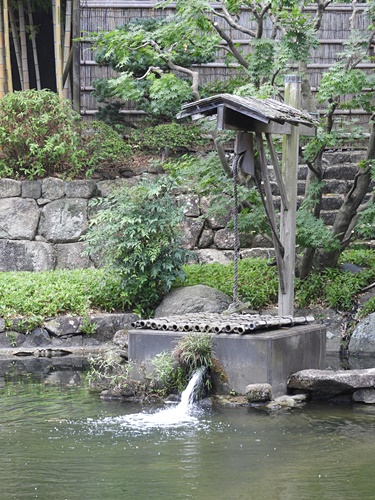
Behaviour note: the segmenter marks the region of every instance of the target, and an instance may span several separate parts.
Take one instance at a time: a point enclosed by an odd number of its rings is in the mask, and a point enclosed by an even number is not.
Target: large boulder
[[[288,389],[292,390],[305,391],[311,392],[313,396],[319,396],[327,398],[333,397],[344,394],[351,394],[360,389],[375,387],[375,368],[370,369],[334,371],[328,370],[319,370],[313,369],[303,370],[292,374],[288,381]]]
[[[183,315],[191,313],[207,312],[208,313],[221,313],[228,308],[233,301],[229,296],[215,289],[205,285],[194,285],[196,286],[182,287],[174,290],[164,298],[160,305],[156,308],[154,317],[166,317],[176,315]]]
[[[366,317],[357,325],[352,334],[350,339],[349,348],[350,354],[355,356],[366,355],[371,355],[375,354],[375,312]]]

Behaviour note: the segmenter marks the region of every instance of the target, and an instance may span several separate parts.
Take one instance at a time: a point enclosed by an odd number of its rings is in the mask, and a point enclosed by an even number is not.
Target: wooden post
[[[284,294],[279,285],[278,312],[280,316],[294,315],[294,285],[295,263],[295,246],[296,224],[297,196],[298,168],[299,146],[299,126],[292,126],[291,134],[284,135],[283,142],[282,172],[289,203],[289,207],[285,207],[281,202],[280,225],[280,239],[285,251],[282,263],[284,271]],[[285,78],[285,86],[284,103],[298,109],[300,108],[301,94],[301,77],[298,75],[287,75]]]

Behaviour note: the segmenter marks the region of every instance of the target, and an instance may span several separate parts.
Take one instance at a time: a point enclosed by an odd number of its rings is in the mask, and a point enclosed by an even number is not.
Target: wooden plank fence
[[[137,1],[115,0],[81,0],[81,30],[83,38],[87,33],[104,30],[108,31],[123,25],[136,18],[164,17],[174,13],[174,4],[163,10],[154,9],[155,1],[151,0]],[[343,44],[350,34],[350,18],[353,13],[353,6],[348,4],[335,4],[328,6],[323,16],[321,28],[318,33],[320,43],[318,48],[312,51],[312,59],[308,66],[308,72],[313,92],[319,87],[320,82],[323,71],[333,65],[343,48]],[[115,77],[117,73],[112,69],[106,66],[99,66],[95,61],[95,55],[90,43],[82,40],[80,48],[80,63],[81,113],[87,119],[93,118],[98,108],[98,103],[92,95],[94,79]],[[236,65],[226,66],[224,62],[224,50],[218,52],[217,61],[213,63],[199,65],[200,83],[205,84],[221,79],[226,79],[236,71]],[[364,31],[367,27],[361,4],[356,4],[355,29]],[[369,116],[361,110],[342,111],[336,113],[344,115],[350,113],[358,124],[366,124]],[[134,103],[129,102],[124,110],[130,120],[135,119],[144,112],[135,108]],[[248,50],[246,35],[230,28],[230,34],[236,42],[244,45],[244,49]],[[366,71],[374,71],[375,63],[364,63],[357,66]],[[315,13],[315,5],[306,8],[313,16]],[[239,21],[243,23],[246,15],[245,9]],[[265,24],[265,36],[272,26]]]

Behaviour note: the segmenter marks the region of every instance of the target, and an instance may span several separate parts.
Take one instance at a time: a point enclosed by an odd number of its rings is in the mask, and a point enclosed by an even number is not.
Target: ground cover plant
[[[90,269],[86,270],[60,270],[44,272],[0,272],[0,316],[8,320],[17,317],[41,324],[44,318],[65,314],[85,316],[92,310],[112,311],[124,309],[124,293],[119,280],[114,276],[107,276],[104,285],[104,271],[100,269]]]
[[[115,274],[109,274],[102,269],[88,269],[84,270],[60,270],[45,272],[0,272],[0,316],[8,320],[16,317],[32,320],[40,325],[44,318],[65,314],[86,316],[91,311],[113,312],[118,311],[130,311],[138,307],[136,300],[131,302],[126,290],[122,285],[120,277]],[[357,295],[361,289],[375,282],[375,250],[356,249],[343,253],[342,262],[349,262],[362,267],[363,271],[356,273],[344,272],[337,268],[314,273],[304,280],[296,279],[296,307],[307,307],[318,306],[334,308],[343,311],[350,310]],[[268,259],[243,259],[239,264],[239,294],[242,300],[250,303],[250,307],[258,310],[277,304],[277,273],[275,267],[268,265]],[[204,284],[218,289],[231,296],[233,280],[233,265],[211,264],[199,265],[184,265],[186,276],[184,283],[175,281],[174,286]],[[375,301],[370,299],[363,310],[368,314],[375,311]]]

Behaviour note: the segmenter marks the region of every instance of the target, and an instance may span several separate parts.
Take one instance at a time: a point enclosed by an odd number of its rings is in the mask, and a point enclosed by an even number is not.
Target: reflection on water
[[[175,409],[169,406],[158,408],[114,402],[104,403],[81,388],[59,388],[33,384],[14,383],[2,386],[0,404],[0,496],[1,500],[30,498],[79,500],[158,499],[285,499],[290,500],[353,499],[373,499],[375,486],[374,470],[375,444],[375,409],[370,406],[341,406],[314,404],[304,408],[271,412],[247,408],[198,408],[179,420],[167,421]]]

